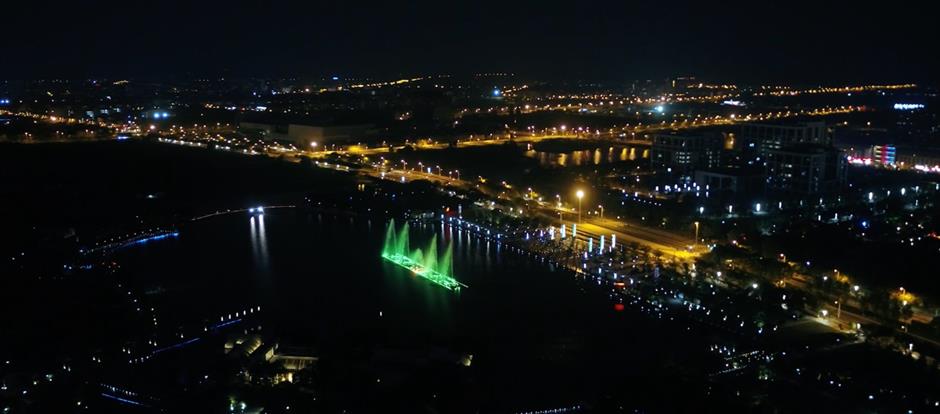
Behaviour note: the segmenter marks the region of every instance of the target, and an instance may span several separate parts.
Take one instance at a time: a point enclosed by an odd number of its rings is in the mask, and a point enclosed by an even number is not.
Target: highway
[[[579,131],[562,128],[546,128],[537,132],[526,130],[509,130],[502,134],[478,137],[472,135],[454,140],[453,147],[464,148],[503,144],[510,140],[517,142],[538,142],[544,140],[561,138],[578,139],[601,139],[624,145],[651,145],[649,140],[636,137],[636,134],[691,129],[720,125],[731,125],[740,123],[769,121],[802,116],[822,116],[849,113],[864,110],[864,107],[850,106],[826,107],[795,111],[783,111],[751,114],[733,115],[726,117],[718,115],[696,119],[635,125],[596,131],[583,130]],[[441,141],[428,138],[389,146],[366,147],[359,145],[354,145],[338,150],[303,151],[304,155],[316,158],[323,157],[331,153],[335,153],[370,156],[389,153],[393,150],[398,150],[408,146],[423,150],[444,149],[452,146],[452,141]]]

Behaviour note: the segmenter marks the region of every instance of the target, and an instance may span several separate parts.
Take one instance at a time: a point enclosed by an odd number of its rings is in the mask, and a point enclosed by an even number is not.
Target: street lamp
[[[602,205],[599,205],[598,207],[600,210],[600,218],[603,219],[604,217],[604,209]]]
[[[694,222],[695,228],[695,240],[693,245],[697,245],[699,237],[699,227],[700,223],[697,221]]]
[[[576,195],[578,199],[579,202],[578,207],[578,222],[580,223],[582,222],[581,215],[581,211],[582,209],[581,205],[584,194],[585,193],[581,190],[577,190]]]

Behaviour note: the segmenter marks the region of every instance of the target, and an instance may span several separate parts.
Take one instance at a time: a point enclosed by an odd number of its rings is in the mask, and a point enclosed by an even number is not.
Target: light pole
[[[697,246],[698,241],[699,237],[699,227],[700,223],[697,221],[694,222],[695,228],[695,240],[693,245],[696,246]]]
[[[583,190],[578,190],[576,193],[579,202],[578,205],[578,222],[581,223],[582,221],[581,215],[582,205],[582,201],[584,194]]]
[[[599,205],[598,207],[600,210],[600,217],[603,221],[604,215],[604,209],[602,205]]]

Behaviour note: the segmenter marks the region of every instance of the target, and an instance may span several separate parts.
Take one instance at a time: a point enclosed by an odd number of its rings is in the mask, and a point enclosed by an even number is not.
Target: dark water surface
[[[386,221],[288,209],[255,216],[236,214],[211,218],[182,227],[180,237],[123,250],[119,256],[129,276],[150,291],[158,290],[162,317],[174,322],[209,319],[261,305],[265,329],[283,339],[316,347],[327,357],[351,348],[428,350],[441,348],[452,354],[473,354],[471,389],[484,400],[519,409],[541,409],[600,398],[606,393],[641,394],[664,376],[664,368],[699,371],[689,363],[704,360],[705,342],[679,326],[629,311],[615,312],[607,289],[503,245],[480,239],[439,222],[411,225],[411,246],[425,246],[436,233],[440,250],[453,240],[455,277],[470,286],[459,293],[450,292],[380,258]]]

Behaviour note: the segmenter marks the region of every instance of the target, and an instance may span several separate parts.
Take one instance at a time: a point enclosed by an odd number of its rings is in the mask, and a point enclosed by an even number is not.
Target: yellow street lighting
[[[578,222],[581,223],[582,221],[581,216],[582,204],[582,200],[584,196],[584,194],[583,190],[577,190],[576,195],[578,199],[579,202],[578,207]]]

